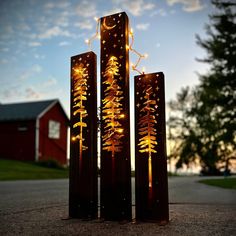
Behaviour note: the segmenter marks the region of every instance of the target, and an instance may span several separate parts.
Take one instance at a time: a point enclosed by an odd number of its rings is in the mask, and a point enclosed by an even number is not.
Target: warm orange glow
[[[138,146],[140,146],[139,148],[139,152],[144,153],[148,153],[148,175],[149,187],[152,188],[152,153],[156,153],[155,146],[158,144],[156,140],[156,130],[154,127],[155,122],[156,124],[155,109],[153,108],[156,104],[156,100],[152,99],[151,98],[151,97],[153,93],[153,89],[150,85],[146,90],[145,93],[143,107],[140,111],[142,115],[139,119],[139,123],[138,123],[140,127],[139,130],[139,134],[141,137],[139,140]]]
[[[122,148],[120,139],[125,135],[122,134],[123,130],[121,127],[120,119],[125,114],[121,114],[122,110],[122,106],[120,102],[123,98],[122,96],[123,92],[120,90],[120,86],[117,83],[117,79],[119,75],[120,77],[119,70],[119,65],[118,60],[115,56],[111,56],[108,61],[105,72],[104,73],[105,81],[103,81],[103,84],[107,85],[105,92],[105,97],[102,102],[103,104],[103,114],[102,118],[106,124],[104,132],[106,134],[102,137],[103,141],[103,150],[106,150],[112,153],[112,157],[114,157],[116,152],[120,152]]]
[[[99,31],[100,18],[94,17],[94,20],[97,22],[96,27],[96,31],[94,35],[90,38],[85,40],[85,42],[88,46],[90,51],[92,48],[92,44],[93,40],[95,40],[97,38],[101,39],[100,38],[98,30]]]
[[[133,35],[133,28],[131,28],[129,33],[131,34],[129,35]]]
[[[73,94],[73,111],[74,109],[73,116],[78,117],[78,121],[77,122],[73,124],[73,129],[79,129],[79,133],[76,137],[72,137],[72,141],[76,141],[76,139],[78,139],[80,144],[80,158],[82,158],[82,151],[87,149],[87,147],[83,145],[83,128],[87,127],[87,125],[84,121],[83,118],[84,118],[88,115],[86,110],[82,102],[87,100],[87,80],[88,74],[87,70],[84,66],[83,63],[80,63],[79,66],[72,68],[72,72],[73,86],[74,90],[72,94]]]
[[[130,45],[127,45],[126,48],[137,55],[138,57],[138,58],[135,64],[133,65],[132,63],[131,66],[132,70],[136,71],[140,74],[144,74],[144,72],[142,72],[137,68],[139,64],[141,61],[141,59],[146,58],[147,58],[148,55],[146,54],[143,55],[133,48],[134,40],[134,36],[132,27],[129,31],[129,34],[131,38],[131,42]]]
[[[145,74],[145,67],[143,67],[142,70],[142,74]]]
[[[113,26],[108,26],[106,22],[106,16],[103,20],[103,21],[102,25],[105,30],[110,30],[116,27],[116,24],[112,25]]]
[[[152,188],[152,160],[150,156],[148,159],[148,169],[149,183],[149,188]]]

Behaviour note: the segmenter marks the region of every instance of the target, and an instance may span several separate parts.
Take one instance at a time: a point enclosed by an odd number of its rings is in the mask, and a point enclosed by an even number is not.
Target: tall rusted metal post
[[[92,219],[97,218],[98,212],[98,198],[97,167],[97,71],[96,55],[92,52],[88,52],[86,53],[71,57],[71,101],[70,152],[70,164],[69,187],[69,216],[73,218],[79,218]]]
[[[150,221],[164,223],[169,222],[168,197],[167,168],[166,141],[165,110],[164,76],[162,72],[157,73],[146,74],[135,76],[135,164],[136,206],[136,220],[141,221]]]
[[[101,218],[108,220],[131,220],[132,216],[131,209],[131,177],[130,154],[130,130],[129,99],[129,53],[127,48],[129,35],[128,20],[127,14],[123,12],[114,15],[106,16],[101,18],[101,106]]]

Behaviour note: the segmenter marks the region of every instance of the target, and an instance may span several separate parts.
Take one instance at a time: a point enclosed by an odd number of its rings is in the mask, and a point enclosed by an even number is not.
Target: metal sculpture
[[[96,218],[98,213],[97,204],[97,193],[98,189],[97,182],[97,111],[96,65],[97,67],[96,56],[93,52],[86,53],[71,57],[71,120],[70,163],[69,203],[69,216],[75,218],[82,218],[91,219]]]
[[[127,44],[128,46],[128,17],[124,12],[112,15],[101,18],[101,101],[101,218],[109,220],[131,220],[132,216],[131,211],[131,182],[130,151],[130,135],[129,112],[129,58]]]
[[[168,222],[169,218],[168,211],[168,191],[167,180],[166,143],[165,120],[165,109],[164,86],[164,75],[161,73],[143,74],[135,77],[135,168],[136,200],[136,220],[147,221]]]

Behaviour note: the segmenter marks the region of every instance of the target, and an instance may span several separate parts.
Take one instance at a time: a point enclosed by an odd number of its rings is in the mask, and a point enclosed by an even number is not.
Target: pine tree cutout
[[[88,115],[84,105],[83,106],[83,101],[87,100],[87,80],[88,74],[87,70],[84,66],[82,62],[78,67],[74,68],[73,69],[73,83],[74,81],[73,88],[73,103],[74,101],[73,108],[74,110],[73,115],[75,116],[79,116],[79,121],[74,124],[73,125],[73,129],[79,129],[79,133],[77,136],[73,137],[74,141],[77,139],[79,140],[80,158],[82,158],[82,151],[87,149],[87,147],[83,145],[84,138],[83,137],[83,128],[87,127],[87,125],[84,121],[83,119]]]
[[[124,117],[122,105],[120,102],[123,98],[122,96],[123,92],[122,92],[120,87],[117,82],[117,76],[119,76],[119,65],[118,60],[115,56],[111,56],[108,61],[104,75],[105,79],[103,84],[107,85],[105,92],[105,97],[102,102],[103,102],[103,119],[105,123],[103,140],[103,150],[106,150],[112,153],[112,157],[114,158],[116,152],[120,152],[122,148],[122,143],[120,139],[124,136],[123,134],[123,129],[121,124],[119,121]]]
[[[156,120],[155,113],[156,100],[150,98],[153,93],[153,90],[151,86],[148,86],[146,90],[143,92],[145,92],[144,99],[145,99],[144,106],[140,111],[142,115],[139,119],[139,123],[138,123],[140,127],[139,130],[139,134],[141,137],[139,140],[139,144],[138,144],[140,147],[139,152],[144,153],[148,153],[148,167],[149,185],[149,189],[153,188],[152,187],[152,153],[156,153],[156,152],[155,148],[157,144],[156,137],[156,130],[154,127],[157,122]]]

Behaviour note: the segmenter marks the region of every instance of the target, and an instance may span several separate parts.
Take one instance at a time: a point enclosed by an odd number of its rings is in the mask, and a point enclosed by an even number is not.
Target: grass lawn
[[[203,183],[209,185],[215,186],[223,188],[234,189],[236,189],[236,178],[224,178],[222,179],[209,179],[201,180],[198,182]]]
[[[46,179],[68,178],[68,170],[66,169],[51,168],[43,167],[33,163],[29,163],[17,161],[2,159],[0,159],[0,180],[25,180]]]

